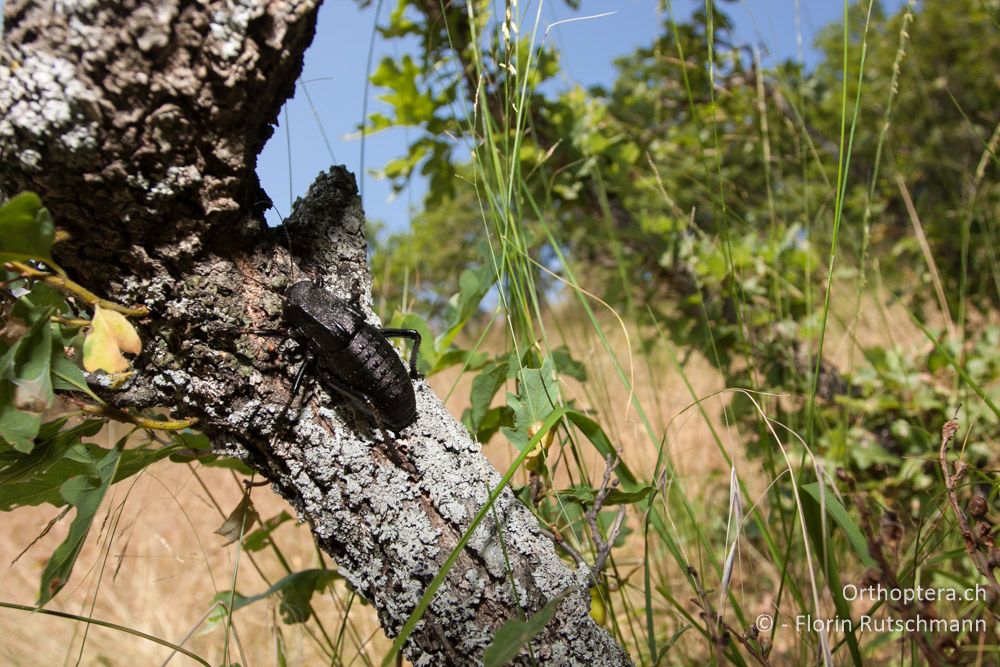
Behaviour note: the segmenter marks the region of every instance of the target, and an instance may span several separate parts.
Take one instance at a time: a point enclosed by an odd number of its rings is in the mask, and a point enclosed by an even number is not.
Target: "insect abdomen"
[[[378,418],[395,431],[402,430],[416,419],[415,393],[407,370],[392,345],[372,326],[365,324],[357,332],[346,349],[329,360],[339,367],[327,369],[369,398]]]

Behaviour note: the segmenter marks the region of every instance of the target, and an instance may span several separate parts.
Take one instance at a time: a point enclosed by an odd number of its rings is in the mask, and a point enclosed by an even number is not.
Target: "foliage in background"
[[[847,99],[855,100],[861,55],[864,50],[863,94],[852,130],[851,174],[843,200],[843,218],[851,228],[837,248],[857,267],[834,274],[844,281],[876,271],[889,288],[902,290],[910,306],[919,310],[928,302],[933,275],[912,228],[918,223],[926,236],[952,317],[966,309],[968,301],[993,303],[1000,295],[995,256],[1000,187],[984,175],[993,167],[1000,133],[1000,86],[981,83],[997,80],[998,42],[988,3],[964,0],[955,3],[927,2],[914,13],[907,5],[892,15],[853,4],[848,16],[847,63],[841,63],[843,26],[829,25],[816,41],[822,58],[813,72],[789,61],[762,71],[753,49],[733,43],[730,20],[712,3],[683,23],[665,14],[662,34],[653,44],[617,61],[619,76],[610,90],[574,88],[552,98],[533,92],[538,82],[550,76],[548,51],[541,49],[527,88],[526,129],[510,159],[522,200],[512,212],[536,261],[558,272],[563,253],[583,286],[639,320],[666,325],[675,343],[698,350],[724,373],[727,384],[808,393],[815,361],[809,341],[819,334],[824,256],[834,209],[842,80],[847,77]],[[476,241],[492,231],[484,223],[471,165],[435,163],[455,155],[423,156],[424,172],[455,174],[445,188],[432,179],[424,208],[408,233],[390,235],[375,246],[374,259],[379,291],[387,301],[399,303],[406,288],[409,307],[432,314],[455,284],[456,268],[488,265],[491,260]],[[456,92],[477,62],[460,52],[425,51],[425,63],[452,74]],[[430,19],[402,1],[390,18],[387,37],[400,20],[411,27]],[[827,400],[846,388],[838,369],[823,366],[819,384]],[[467,110],[480,98],[489,109],[499,106],[476,83],[465,88]],[[369,124],[372,131],[391,123],[408,126],[405,112]],[[539,299],[556,295],[551,276],[541,273]],[[503,62],[502,39],[494,37],[482,51]],[[923,218],[916,222],[906,207],[900,179]],[[508,108],[495,121],[509,147]],[[481,130],[472,123],[456,141],[473,141]],[[442,114],[456,113],[454,103],[438,107]],[[911,289],[915,279],[929,289]],[[450,286],[441,292],[423,285]],[[870,260],[893,257],[872,267]],[[503,84],[481,85],[492,92]]]
[[[997,2],[908,3],[889,15],[878,5],[856,4],[816,39],[821,62],[811,71],[791,61],[762,69],[757,51],[735,42],[721,3],[709,2],[682,23],[664,5],[662,35],[619,62],[615,84],[542,96],[536,85],[552,76],[554,57],[538,31],[533,53],[523,44],[534,17],[527,11],[512,30],[510,14],[477,23],[479,50],[470,50],[468,34],[452,34],[452,51],[424,51],[432,80],[450,76],[457,102],[437,109],[444,116],[458,115],[454,143],[471,149],[471,164],[457,150],[416,156],[412,145],[406,170],[389,169],[397,183],[417,169],[436,176],[409,233],[385,237],[374,251],[379,293],[406,295],[406,307],[434,318],[443,293],[423,286],[454,285],[456,267],[492,269],[498,314],[481,313],[485,325],[506,317],[507,350],[474,367],[466,424],[485,442],[498,434],[517,447],[514,412],[531,390],[525,373],[541,373],[556,353],[545,332],[543,306],[567,313],[577,297],[603,342],[605,325],[593,319],[581,290],[598,295],[647,337],[638,349],[653,350],[664,332],[685,359],[698,352],[720,372],[725,385],[769,394],[735,392],[722,417],[745,435],[741,443],[774,482],[765,495],[772,521],[748,516],[745,540],[782,570],[766,594],[792,598],[797,609],[818,614],[821,598],[849,616],[838,568],[860,562],[882,583],[994,580],[970,558],[942,556],[953,539],[937,456],[941,423],[963,404],[963,422],[974,426],[960,454],[993,498],[1000,387],[994,312],[1000,296],[996,234],[1000,196],[995,176],[1000,135]],[[772,646],[751,628],[726,625],[678,544],[731,539],[731,524],[664,528],[665,516],[646,498],[647,548],[668,550],[702,606],[700,623],[668,588],[656,588],[673,612],[700,630],[712,651],[743,664],[730,639],[736,637],[748,657],[766,664]],[[822,345],[829,327],[853,340],[861,318],[884,292],[927,334],[922,346],[859,346],[864,356],[834,363]],[[543,464],[520,495],[557,532],[600,543],[607,524],[589,530]],[[400,20],[423,35],[435,18],[423,5],[401,0],[385,34]],[[647,661],[661,659],[673,641],[653,631],[651,579],[645,579]],[[704,577],[721,573],[723,597],[729,586],[732,552],[703,555]],[[552,449],[578,461],[574,432],[568,430]],[[682,491],[671,485],[667,506],[697,514]],[[852,632],[839,647],[858,665],[864,651]],[[677,479],[663,451],[650,479]],[[729,595],[730,615],[746,624],[745,601]],[[634,623],[628,595],[622,593],[611,608]],[[399,114],[369,121],[369,130],[408,122]],[[639,405],[638,417],[654,446],[663,442]],[[548,393],[558,398],[567,372],[560,368]],[[563,464],[564,470],[597,489],[585,471]],[[803,644],[783,658],[812,662]],[[837,650],[822,633],[812,636],[822,652]],[[929,660],[942,648],[910,641]],[[885,510],[880,521],[860,498],[870,498]],[[929,521],[935,526],[917,539],[911,529]],[[503,403],[495,400],[502,386],[517,388]],[[872,558],[890,545],[898,558]],[[993,539],[983,538],[974,550],[989,551]],[[625,361],[604,344],[621,372]],[[932,333],[923,321],[945,322]],[[829,303],[829,291],[848,295]]]
[[[684,24],[666,16],[661,38],[616,62],[620,74],[610,90],[573,88],[553,98],[534,92],[534,86],[555,74],[553,55],[543,49],[528,86],[528,130],[520,141],[516,165],[536,202],[544,202],[545,221],[595,287],[617,301],[661,302],[663,297],[692,292],[691,267],[717,247],[749,233],[779,247],[792,238],[823,247],[829,240],[829,227],[815,223],[831,213],[841,112],[841,25],[829,25],[816,40],[822,59],[811,73],[791,61],[761,71],[750,48],[732,43],[730,20],[715,6],[710,13],[699,10]],[[992,266],[996,245],[997,185],[984,174],[996,155],[999,95],[994,64],[1000,55],[988,2],[923,3],[907,28],[904,57],[898,57],[906,7],[887,17],[876,4],[865,39],[865,9],[853,4],[849,20],[848,98],[853,100],[862,44],[865,48],[864,87],[851,156],[853,174],[845,202],[845,220],[870,222],[872,254],[891,253],[905,261],[892,264],[905,281],[907,261],[923,262],[896,179],[902,175],[917,207],[954,307],[963,274],[980,296],[996,299],[1000,285]],[[375,254],[386,292],[398,293],[414,256],[421,258],[421,282],[452,285],[454,268],[476,262],[473,252],[483,224],[461,151],[449,150],[417,155],[411,145],[410,166],[434,175],[423,212],[415,221],[412,233],[391,236]],[[469,57],[427,49],[428,92],[450,73],[453,96],[476,63]],[[384,98],[398,110],[394,118],[376,117],[368,131],[410,123],[405,109],[422,104],[432,108],[438,98],[416,86]],[[473,94],[482,94],[489,107],[504,81],[466,84],[467,102],[439,103],[436,113],[460,118],[473,107]],[[470,140],[477,131],[452,118],[453,145]],[[517,210],[519,221],[529,232],[541,225],[529,207]],[[859,232],[846,237],[845,249],[859,255],[866,240]],[[397,8],[384,34],[397,35],[393,22],[416,24]],[[896,110],[886,130],[884,112],[891,92]],[[502,51],[494,39],[484,52],[501,61]],[[872,202],[868,202],[869,177],[880,171]],[[533,233],[534,248],[546,245],[542,232]],[[399,180],[413,173],[409,168],[387,174]],[[433,257],[412,251],[434,243]],[[712,20],[713,50],[709,57],[709,14]]]

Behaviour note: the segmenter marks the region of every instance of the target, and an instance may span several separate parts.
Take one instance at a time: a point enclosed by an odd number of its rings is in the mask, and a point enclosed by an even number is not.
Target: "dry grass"
[[[201,623],[215,593],[231,588],[236,550],[212,533],[224,520],[216,504],[227,513],[240,502],[241,483],[227,470],[190,467],[162,461],[134,480],[112,487],[68,586],[50,603],[49,608],[110,621],[177,643],[193,631],[185,647],[216,664],[221,664],[225,631],[221,624],[205,632]],[[0,562],[5,563],[2,600],[32,605],[46,559],[69,530],[67,517],[14,564],[6,566],[58,512],[49,506],[22,509],[7,515],[0,543]],[[7,665],[76,665],[86,629],[82,623],[0,608],[0,622],[7,630],[0,646],[0,662]],[[234,640],[232,659],[250,666],[276,664],[276,632],[281,632],[289,664],[329,664],[302,626],[281,625],[274,600],[261,601],[235,614],[235,628],[243,654]],[[171,650],[118,631],[91,625],[79,665],[161,665]],[[356,606],[345,638],[344,663],[351,663],[363,642],[366,655],[379,657],[388,646],[370,609]],[[267,551],[241,555],[237,588],[242,594],[257,594],[285,574],[274,555]],[[291,569],[298,570],[319,566],[307,527],[287,523],[276,531],[276,538]],[[336,638],[347,592],[340,581],[332,594],[313,601],[327,631]],[[264,519],[290,507],[266,488],[254,490],[255,507]],[[184,656],[175,656],[170,664],[195,664]],[[103,552],[110,538],[110,555]]]

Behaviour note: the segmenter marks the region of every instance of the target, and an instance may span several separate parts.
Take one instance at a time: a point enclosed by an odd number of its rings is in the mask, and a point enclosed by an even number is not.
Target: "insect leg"
[[[239,333],[243,334],[276,337],[288,337],[288,330],[278,329],[242,328],[244,329],[236,329]]]
[[[288,337],[288,331],[283,329],[263,328],[232,327],[224,326],[212,326],[210,331],[214,333],[236,335],[255,335],[265,337]]]
[[[290,391],[291,397],[289,401],[289,405],[300,387],[304,376],[308,366],[314,361],[314,356],[308,353],[298,370]]]
[[[390,328],[381,330],[382,335],[387,338],[407,338],[413,341],[413,346],[409,361],[410,377],[417,380],[420,376],[416,368],[416,362],[418,357],[421,340],[421,335],[416,330],[410,329],[403,329]]]
[[[308,354],[299,367],[292,385],[288,399],[278,416],[276,422],[280,427],[290,408],[295,399],[304,377],[307,370],[313,363],[314,359],[313,355]]]
[[[375,416],[377,413],[372,400],[368,394],[346,383],[335,375],[334,373],[328,372],[319,364],[318,371],[322,378],[324,384],[337,391],[357,404],[365,413]]]

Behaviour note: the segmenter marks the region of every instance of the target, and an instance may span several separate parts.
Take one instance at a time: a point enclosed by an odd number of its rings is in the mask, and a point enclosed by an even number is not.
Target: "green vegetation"
[[[994,544],[1000,462],[1000,179],[1000,4],[995,0],[929,0],[889,14],[864,2],[845,7],[844,23],[827,27],[816,41],[822,60],[813,71],[791,62],[763,69],[755,52],[735,42],[724,6],[711,1],[688,19],[663,8],[661,36],[620,61],[613,86],[545,95],[537,88],[559,72],[559,59],[535,18],[512,3],[501,21],[486,0],[439,20],[437,4],[400,1],[381,31],[384,38],[420,37],[421,52],[379,62],[372,76],[394,113],[367,118],[368,133],[399,125],[418,128],[410,147],[381,171],[401,187],[417,172],[429,177],[430,191],[409,232],[374,238],[373,273],[384,320],[424,332],[423,371],[451,395],[463,379],[462,420],[492,456],[513,463],[505,477],[557,541],[595,568],[592,612],[640,664],[881,664],[896,655],[921,665],[996,659],[1000,552]],[[45,603],[65,584],[106,490],[160,458],[189,461],[209,444],[187,430],[162,445],[84,445],[101,423],[41,422],[59,390],[87,391],[83,373],[61,353],[68,346],[83,356],[82,313],[43,277],[12,269],[5,284],[28,289],[10,305],[0,343],[0,510],[43,503],[77,509],[70,534],[45,569],[38,602]],[[312,639],[339,656],[349,624],[350,601],[334,640],[310,607],[312,596],[339,581],[313,568],[292,572],[271,534],[290,517],[276,514],[254,531],[244,502],[231,532],[250,554],[270,548],[288,574],[258,596],[226,590],[205,598],[227,617],[256,601],[278,595],[285,623],[317,623]],[[48,263],[54,228],[36,197],[21,194],[0,210],[0,260]],[[858,632],[862,616],[983,620],[983,630]],[[850,586],[985,590],[976,600],[855,600]],[[513,623],[489,652],[497,664],[530,641],[553,608]],[[835,628],[795,627],[804,616],[855,622]],[[185,426],[135,417],[136,430]],[[21,474],[41,459],[48,467],[39,478]],[[680,409],[664,407],[667,393],[685,397]]]
[[[457,140],[446,146],[435,129],[415,139],[407,156],[384,170],[400,184],[416,170],[431,177],[429,194],[409,233],[382,237],[373,257],[378,294],[436,321],[456,287],[456,267],[491,272],[499,305],[479,313],[484,328],[501,321],[487,360],[464,368],[474,376],[465,422],[489,447],[522,446],[520,412],[534,394],[560,398],[530,417],[538,421],[562,402],[571,376],[578,408],[591,414],[635,473],[656,491],[637,498],[631,536],[612,555],[612,570],[600,588],[612,631],[645,664],[697,661],[809,663],[828,651],[840,665],[905,651],[936,665],[966,651],[990,656],[994,633],[860,636],[853,632],[797,633],[751,626],[760,611],[856,619],[870,610],[846,604],[843,584],[864,579],[890,587],[994,585],[997,557],[986,513],[981,537],[962,543],[961,524],[948,502],[995,501],[1000,381],[997,320],[1000,104],[997,4],[968,0],[905,5],[894,15],[863,3],[845,8],[845,23],[827,27],[816,41],[823,60],[811,72],[792,62],[762,70],[756,52],[734,42],[723,6],[710,3],[685,21],[665,7],[661,37],[619,61],[614,86],[544,96],[536,86],[559,71],[555,51],[527,48],[542,41],[529,14],[514,25],[480,24],[478,41],[464,32],[428,42],[422,70],[459,72],[469,99],[434,103],[440,73],[408,89]],[[718,475],[685,466],[671,455],[671,431],[655,401],[639,400],[629,364],[662,369],[665,356],[677,363],[678,380],[692,386],[682,359],[705,358],[728,389],[723,405],[690,391],[724,468],[740,459],[724,492],[710,490]],[[569,425],[531,471],[522,497],[548,525],[585,551],[602,542],[582,517],[602,476],[590,468],[581,429]],[[590,364],[558,369],[543,393],[528,378],[568,358],[561,337],[581,335],[610,359],[599,377]],[[942,426],[956,413],[963,429],[955,491],[949,493],[939,455]],[[368,131],[410,123],[404,109],[421,106],[384,78],[396,116],[371,118]],[[396,12],[384,35],[430,31],[425,15]],[[959,608],[937,603],[941,618],[983,618],[994,628],[992,603]],[[739,551],[748,570],[767,569],[772,576],[733,583],[732,555]],[[646,440],[610,428],[627,403]],[[604,306],[619,313],[632,337],[626,351]],[[642,555],[641,572],[614,564]],[[918,608],[891,605],[890,616],[914,615]],[[455,146],[473,146],[472,162],[463,162]],[[493,399],[502,387],[514,386],[505,402]]]

